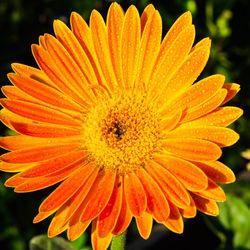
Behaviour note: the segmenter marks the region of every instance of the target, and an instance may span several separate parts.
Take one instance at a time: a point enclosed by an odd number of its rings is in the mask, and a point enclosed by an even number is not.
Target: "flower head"
[[[6,98],[2,99],[1,121],[19,134],[0,138],[0,146],[11,151],[1,156],[0,170],[18,173],[6,181],[6,186],[14,187],[16,192],[31,192],[60,183],[55,189],[41,204],[34,222],[38,222],[54,214],[47,233],[51,238],[66,230],[69,239],[74,240],[92,223],[92,244],[95,249],[106,249],[112,237],[125,231],[134,217],[141,236],[145,239],[149,237],[154,219],[176,233],[183,233],[183,218],[195,217],[197,210],[215,217],[219,213],[217,202],[225,201],[226,197],[218,183],[227,183],[235,181],[234,173],[218,160],[221,155],[221,148],[235,143],[238,139],[238,134],[226,127],[242,115],[242,110],[236,107],[222,106],[238,92],[240,85],[225,83],[225,77],[217,74],[195,82],[208,60],[210,48],[210,39],[206,38],[194,45],[195,31],[189,12],[184,13],[174,24],[162,40],[162,21],[159,13],[152,5],[148,5],[140,16],[135,6],[131,6],[125,13],[117,3],[112,3],[109,9],[106,23],[97,11],[92,11],[89,27],[79,14],[73,12],[70,19],[71,29],[58,19],[54,23],[55,36],[47,34],[39,38],[39,45],[32,45],[32,51],[38,65],[39,69],[20,64],[12,64],[14,72],[7,75],[14,86],[2,87]]]

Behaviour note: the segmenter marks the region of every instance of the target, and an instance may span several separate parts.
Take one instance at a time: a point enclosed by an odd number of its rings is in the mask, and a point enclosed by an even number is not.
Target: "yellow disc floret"
[[[153,152],[157,151],[157,144],[159,136],[159,127],[158,129],[159,120],[156,112],[154,112],[154,108],[148,105],[144,94],[137,95],[126,93],[126,95],[121,95],[117,94],[110,98],[100,99],[97,105],[92,108],[87,115],[84,124],[84,130],[85,145],[86,149],[89,153],[91,161],[95,161],[96,164],[106,169],[112,169],[117,170],[121,175],[137,169],[145,164],[147,160],[151,158]]]

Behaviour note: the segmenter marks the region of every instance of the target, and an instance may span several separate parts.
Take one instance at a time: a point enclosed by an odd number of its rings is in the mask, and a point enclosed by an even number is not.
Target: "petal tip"
[[[122,6],[120,4],[116,2],[112,2],[110,6],[110,8],[118,8],[116,7],[120,8]]]
[[[130,13],[131,11],[131,15],[133,12],[133,16],[135,14],[137,14],[139,15],[138,11],[135,5],[131,4],[133,5],[128,6],[130,7],[128,8],[126,13]]]
[[[53,20],[53,26],[54,30],[61,24],[65,24],[61,21],[62,20],[57,19]]]
[[[192,15],[191,11],[187,11],[183,13],[179,18],[180,19],[184,19],[182,20],[187,19],[185,20],[187,24],[191,24],[192,22]]]

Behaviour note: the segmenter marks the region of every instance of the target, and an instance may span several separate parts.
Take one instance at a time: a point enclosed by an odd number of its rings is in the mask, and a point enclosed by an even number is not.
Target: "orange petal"
[[[10,172],[18,172],[23,171],[30,168],[31,167],[32,167],[36,164],[32,163],[28,163],[30,164],[25,163],[21,164],[14,164],[1,161],[0,162],[0,169],[1,171]]]
[[[31,137],[20,135],[16,135],[18,136],[8,136],[0,137],[0,147],[10,151],[19,150],[25,148],[23,147],[27,147],[34,146],[33,142],[37,140],[32,137]],[[40,139],[39,142],[40,143],[41,143]]]
[[[195,30],[193,25],[189,25],[181,31],[173,42],[167,46],[166,45],[167,40],[163,40],[157,59],[150,78],[150,87],[151,92],[155,91],[156,87],[158,89],[155,93],[157,94],[161,94],[163,90],[166,86],[173,75],[181,66],[183,62],[187,57],[189,53],[193,43],[195,35]]]
[[[93,185],[89,192],[84,201],[84,208],[81,217],[81,221],[83,221],[93,219],[99,215],[104,209],[108,203],[109,200],[112,194],[114,188],[116,177],[116,172],[114,171],[109,171],[105,172],[100,171],[97,177],[97,178],[93,184]]]
[[[147,196],[147,211],[149,211],[153,216],[156,221],[160,223],[161,222],[165,221],[169,215],[169,209],[168,202],[159,186],[156,183],[146,171],[142,168],[137,174],[142,184],[144,189]]]
[[[8,110],[4,108],[3,107],[0,111],[0,119],[1,121],[4,125],[12,130],[16,131],[18,133],[13,127],[11,123],[14,121],[16,123],[25,122],[29,123],[33,121],[33,120],[26,118],[23,117],[19,115],[15,114]],[[40,122],[39,122],[40,124],[42,123]],[[24,121],[21,120],[23,119]]]
[[[125,15],[123,28],[122,33],[122,47],[121,52],[122,60],[122,64],[124,83],[126,87],[126,88],[130,88],[134,86],[134,83],[137,71],[140,43],[141,31],[139,14],[135,6],[131,5],[128,9]]]
[[[15,86],[10,85],[6,85],[1,88],[2,91],[6,98],[11,99],[23,101],[29,101],[29,102],[41,104],[41,101],[38,100],[31,96],[27,94],[23,91]]]
[[[94,250],[104,250],[108,249],[109,246],[111,242],[113,235],[111,233],[104,237],[99,237],[97,229],[96,220],[94,220],[92,224],[91,237],[91,241],[93,249]]]
[[[124,18],[124,13],[120,5],[115,2],[113,2],[110,7],[108,11],[107,18],[107,28],[108,40],[110,52],[111,59],[114,69],[116,77],[117,80],[120,86],[123,86],[122,70],[121,51],[122,44],[121,42],[122,30]]]
[[[39,45],[45,49],[46,51],[47,49],[47,47],[44,36],[40,35],[39,38]]]
[[[45,39],[47,47],[47,50],[50,55],[50,60],[52,60],[63,73],[63,77],[65,78],[68,83],[70,83],[72,88],[74,89],[75,93],[78,93],[82,98],[91,103],[95,96],[94,95],[91,89],[89,88],[87,80],[85,76],[81,71],[79,67],[72,58],[69,53],[61,44],[56,38],[48,34],[45,34]]]
[[[44,87],[41,87],[41,90],[35,89],[36,85],[33,81],[37,81],[29,78],[24,78],[21,76],[13,74],[15,77],[20,78],[22,77],[22,79],[17,81],[24,81],[26,85],[27,83],[32,86],[31,90],[27,89],[26,91],[24,86],[18,88],[17,86],[19,86],[19,82],[18,84],[15,83],[16,79],[15,80],[11,80],[16,86],[3,86],[2,91],[7,98],[18,101],[22,101],[40,105],[50,108],[69,115],[72,117],[81,117],[82,113],[86,110],[86,107],[79,107],[76,102],[74,102],[69,98],[62,94],[58,94],[58,92],[53,88],[48,87],[44,82],[42,85],[49,88],[44,94]],[[55,93],[51,94],[51,90]],[[60,101],[61,105],[57,102]],[[66,97],[67,101],[64,101]],[[54,100],[50,100],[54,98]],[[22,88],[23,90],[19,89]]]
[[[41,82],[45,83],[45,84],[50,86],[55,87],[55,85],[42,70],[28,66],[23,64],[17,63],[12,63],[11,66],[15,73],[21,76],[27,77],[38,81]]]
[[[164,39],[163,44],[164,42],[165,47],[167,47],[174,42],[174,41],[181,32],[182,31],[188,26],[192,24],[192,17],[191,12],[187,11],[179,17],[171,27]]]
[[[98,174],[99,172],[99,168],[94,168],[96,169],[92,172],[88,178],[77,191],[70,199],[68,202],[70,204],[65,222],[66,223],[68,223],[68,238],[72,240],[73,240],[79,237],[90,223],[93,220],[87,220],[83,222],[81,220],[82,212],[85,206],[85,202],[84,201],[90,190],[97,179]]]
[[[237,142],[239,138],[239,135],[231,129],[227,128],[211,126],[195,127],[185,126],[185,123],[184,126],[181,126],[173,131],[167,134],[168,138],[194,138],[206,140],[210,141],[214,143],[215,143],[221,147],[230,146]]]
[[[108,88],[108,84],[105,79],[100,65],[97,57],[93,43],[91,31],[89,27],[85,21],[78,13],[74,12],[73,11],[70,18],[71,28],[73,32],[73,33],[82,47],[88,58],[92,66],[96,76],[98,80],[99,85],[104,87],[105,89]]]
[[[81,226],[81,222],[80,224],[77,222],[80,222],[82,214],[83,211],[86,203],[84,202],[86,197],[91,189],[93,188],[93,185],[97,179],[98,182],[98,177],[100,169],[97,167],[91,166],[94,167],[94,171],[90,174],[86,180],[70,199],[68,202],[70,202],[69,210],[68,213],[67,220],[69,220],[69,227],[74,226],[74,224],[79,224],[79,226]]]
[[[139,58],[137,72],[138,72],[136,81],[135,85],[139,87],[140,87],[140,85],[144,86],[148,86],[149,77],[150,77],[158,52],[160,48],[161,39],[162,31],[162,22],[161,17],[158,11],[155,11],[150,17],[147,21],[142,33]]]
[[[69,226],[67,232],[67,236],[69,240],[73,241],[80,237],[85,231],[90,224],[92,220],[87,220],[89,221],[83,221],[85,222],[80,221],[73,225]]]
[[[23,178],[20,176],[20,172],[19,174],[16,174],[8,179],[6,181],[4,184],[6,187],[14,187],[22,184],[23,182],[24,184],[25,178]]]
[[[190,121],[198,118],[214,110],[221,105],[227,93],[228,92],[224,89],[220,89],[216,94],[206,101],[200,104],[189,109],[188,108],[185,115],[183,118],[182,123]]]
[[[52,59],[49,53],[42,48],[37,45],[32,45],[32,49],[33,55],[36,60],[37,63],[55,85],[58,89],[65,93],[68,97],[75,101],[84,107],[88,105],[85,99],[82,98],[82,97],[77,90],[78,89],[75,84],[73,85],[72,86],[72,82],[69,82],[62,72],[60,68],[58,66]]]
[[[202,197],[209,199],[214,200],[218,202],[224,202],[226,200],[226,196],[222,188],[217,185],[216,183],[209,179],[208,180],[208,186],[206,190],[203,190],[199,192],[196,192],[196,194]]]
[[[80,235],[76,232],[83,232],[86,228],[83,231],[83,227],[88,225],[91,221],[90,220],[88,224],[85,223],[87,222],[82,223],[79,221],[82,210],[80,206],[82,202],[88,193],[94,182],[98,174],[99,170],[98,168],[95,168],[88,178],[71,198],[57,211],[61,211],[64,215],[60,217],[60,224],[61,224],[60,228],[64,227],[64,225],[68,227],[68,232],[72,237],[76,237],[76,233],[78,236]],[[39,212],[39,213],[34,219],[34,223],[38,222],[42,220],[43,220],[49,216],[54,213],[54,210],[47,212]],[[55,228],[57,223],[55,221]],[[65,208],[64,211],[61,209]]]
[[[175,157],[164,155],[159,155],[154,158],[155,162],[156,161],[162,166],[165,168],[177,178],[184,186],[186,188],[191,191],[197,191],[204,190],[207,188],[208,182],[207,176],[197,167],[193,164],[187,161]]]
[[[226,83],[223,85],[223,89],[224,87],[227,91],[227,95],[224,100],[222,104],[223,104],[229,101],[238,93],[240,89],[240,85],[235,83]]]
[[[79,107],[77,107],[75,103],[71,102],[70,102],[69,98],[61,93],[55,89],[45,84],[44,83],[44,82],[20,75],[12,73],[11,72],[8,76],[9,80],[16,86],[22,90],[26,93],[39,100],[43,101],[44,103],[54,105],[54,106],[73,110],[80,111]]]
[[[79,142],[79,138],[78,136],[74,137],[56,138],[58,137],[52,138],[44,138],[34,137],[23,135],[18,135],[14,136],[15,135],[11,136],[0,137],[0,147],[4,148],[10,151],[18,150],[26,148],[32,148],[39,147],[42,145],[46,145],[50,146],[54,144],[70,144],[74,143]]]
[[[122,188],[121,177],[117,177],[113,192],[108,203],[105,208],[98,217],[97,221],[97,225],[98,235],[101,237],[105,237],[110,233],[111,233],[115,226],[119,215],[122,203],[122,198],[123,192]]]
[[[181,208],[185,208],[185,207],[189,206],[190,202],[189,196],[187,191],[186,190],[178,180],[177,178],[173,176],[170,172],[153,161],[149,163],[151,164],[145,167],[148,172],[160,186],[166,198],[177,206]]]
[[[143,212],[140,216],[135,217],[137,226],[139,232],[141,237],[146,240],[147,239],[148,239],[151,233],[153,224],[153,220],[152,215],[148,214],[150,213]]]
[[[172,114],[167,114],[163,114],[164,119],[163,117],[160,122],[161,122],[162,129],[164,133],[167,132],[168,132],[175,128],[179,122],[182,116],[182,111],[177,109],[178,110],[174,110],[174,114],[172,111]],[[165,118],[164,116],[165,115]]]
[[[190,206],[186,207],[188,208],[183,209],[179,209],[181,214],[184,218],[192,218],[196,216],[197,212],[197,210],[194,202],[192,197],[190,195]]]
[[[161,63],[165,57],[162,55],[166,55],[165,51],[169,51],[170,53],[170,50],[169,50],[171,46],[175,47],[179,50],[183,47],[183,43],[181,46],[175,46],[180,43],[176,42],[178,36],[180,41],[182,40],[181,38],[185,33],[187,30],[191,30],[190,29],[186,29],[191,26],[192,22],[192,17],[190,12],[187,12],[180,16],[177,20],[172,26],[165,37],[162,43],[160,51],[158,56],[158,60],[156,60],[156,64],[154,68],[158,67],[157,65],[161,66],[160,65]],[[184,50],[181,51],[185,53],[182,55],[185,55],[191,49],[187,46],[184,46]],[[147,8],[148,16],[152,14],[153,10],[152,6]],[[156,77],[160,77],[160,74],[156,74],[156,70],[153,70],[154,74],[152,74]],[[159,82],[156,79],[154,83],[158,85]],[[166,67],[161,67],[166,70]],[[191,36],[192,32],[188,34]],[[192,36],[188,37],[192,39]],[[179,57],[183,59],[183,56]],[[185,29],[186,31],[182,33]],[[192,47],[192,41],[191,43],[190,47],[191,45]],[[180,36],[178,35],[183,34]],[[185,43],[186,45],[186,40]]]
[[[43,212],[39,213],[34,217],[33,222],[33,223],[37,223],[42,221],[43,220],[47,218],[55,212],[53,211],[54,212],[49,211],[51,212]]]
[[[42,203],[39,208],[40,213],[41,212],[46,212],[58,209],[61,206],[74,195],[74,194],[82,185],[88,178],[95,168],[90,164],[86,165],[82,166],[76,171],[67,179],[58,186]]]
[[[23,178],[24,181],[19,185],[15,188],[15,192],[31,192],[46,188],[55,184],[62,181],[70,176],[74,171],[80,169],[78,168],[82,166],[82,159],[78,160],[80,161],[75,162],[67,167],[67,168],[59,172],[56,172],[56,174],[53,174],[42,177],[32,178]]]
[[[23,117],[20,115],[15,114],[10,111],[6,109],[2,109],[0,113],[0,118],[1,120],[6,126],[19,133],[30,136],[34,136],[33,141],[37,141],[34,137],[43,137],[48,138],[74,136],[79,135],[80,131],[79,129],[74,127],[68,126],[58,125],[49,123],[34,121],[34,120]]]
[[[225,76],[217,74],[216,75],[212,75],[201,80],[197,82],[188,89],[181,97],[176,100],[175,105],[182,107],[190,108],[200,104],[208,99],[212,96],[222,87],[225,80]]]
[[[140,214],[146,210],[147,203],[146,196],[144,189],[140,181],[136,175],[136,174],[132,172],[127,174],[124,177],[124,191],[127,203],[129,208],[134,216],[139,216]]]
[[[88,179],[82,185],[78,190],[71,198],[69,201],[70,203],[67,219],[68,220],[70,220],[69,225],[70,227],[79,222],[85,205],[84,200],[89,192],[93,186],[96,180],[99,173],[99,168],[95,168],[93,172],[89,175]],[[79,225],[80,226],[81,222]]]
[[[112,89],[115,85],[116,87],[117,83],[112,64],[110,54],[108,42],[107,31],[104,21],[100,13],[95,10],[93,10],[90,17],[90,28],[92,36],[94,46],[98,60],[101,66],[102,72],[107,82],[111,88]]]
[[[61,144],[42,146],[38,146],[30,148],[13,151],[5,154],[0,157],[1,160],[6,162],[13,163],[23,163],[36,162],[49,159],[63,154],[66,152],[72,151],[78,149],[80,149],[80,144],[76,143],[71,143],[73,144]]]
[[[189,87],[187,90],[176,98],[175,98],[171,101],[166,100],[166,104],[164,104],[161,108],[163,113],[168,113],[172,111],[172,110],[173,104],[177,110],[179,108],[183,110],[184,110],[188,108],[189,109],[202,103],[217,93],[217,92],[223,85],[225,78],[223,75],[216,74],[203,79]]]
[[[195,194],[192,193],[191,195],[193,199],[198,210],[208,215],[215,216],[217,216],[219,213],[219,209],[217,204],[216,201],[207,199],[199,196]]]
[[[62,44],[71,56],[74,61],[77,65],[77,66],[81,71],[84,76],[85,81],[86,80],[85,84],[98,84],[98,81],[96,77],[95,72],[89,60],[88,56],[83,49],[79,42],[76,38],[72,32],[63,22],[59,20],[55,20],[54,23],[54,32],[55,30],[56,37]],[[83,81],[83,79],[80,80]]]
[[[46,77],[46,76],[42,70],[41,72],[41,70],[24,64],[18,63],[12,63],[11,66],[12,68],[15,72],[16,73],[20,75],[23,75],[31,78],[31,76],[38,76],[47,78]]]
[[[79,126],[81,122],[77,120],[71,116],[63,113],[63,112],[54,109],[38,104],[36,104],[24,101],[13,100],[5,99],[1,99],[1,102],[2,106],[11,111],[19,115],[38,121],[56,124],[72,126]]]
[[[141,34],[143,33],[146,23],[147,23],[155,12],[155,8],[154,8],[153,4],[148,4],[145,9],[144,9],[142,14],[141,17]]]
[[[43,161],[35,166],[24,171],[21,174],[22,177],[31,178],[48,175],[58,171],[61,171],[78,160],[86,156],[85,151],[84,153],[81,149],[80,151],[76,151],[68,152],[64,154],[57,157],[52,158],[48,160]]]
[[[213,162],[199,162],[195,163],[209,178],[216,182],[223,183],[231,183],[235,181],[235,176],[232,170],[222,163],[217,161]]]
[[[80,220],[82,213],[83,208],[84,210],[84,204],[83,202],[89,191],[92,187],[98,175],[99,169],[100,168],[95,168],[95,169],[91,174],[86,181],[71,198],[68,202],[69,203],[70,203],[66,218],[64,223],[68,223],[68,229],[67,233],[68,237],[70,240],[74,240],[78,238],[86,229],[91,222],[93,220],[82,221]]]
[[[166,151],[167,151],[172,154],[185,159],[187,160],[200,161],[208,161],[217,160],[221,155],[221,151],[220,147],[215,144],[211,142],[199,139],[185,138],[170,138],[164,140],[162,145]]]
[[[94,54],[90,50],[92,46],[92,39],[90,29],[88,25],[82,17],[81,15],[75,12],[72,12],[70,18],[71,30],[72,28],[73,33],[79,42],[85,52],[89,57],[90,54]]]
[[[195,47],[182,64],[174,74],[168,82],[165,89],[161,93],[161,97],[159,100],[160,103],[164,103],[166,98],[166,92],[168,97],[174,98],[174,96],[184,91],[189,87],[190,87],[200,74],[204,68],[207,62],[209,56],[211,43],[209,39],[203,39],[200,46]]]
[[[58,171],[56,175],[49,175],[44,177],[32,178],[27,178],[21,177],[21,173],[18,174],[10,178],[6,181],[5,185],[11,187],[16,187],[14,192],[28,192],[35,191],[41,189],[43,189],[47,187],[55,184],[63,180],[69,176],[75,169],[79,168],[79,165],[83,163],[81,161],[79,164],[79,161],[71,165],[66,169],[60,172],[59,173]],[[21,169],[21,166],[25,166],[22,163],[19,170],[23,170],[27,169],[33,165],[27,164],[29,165],[25,164],[26,168]]]
[[[243,110],[239,108],[235,107],[231,107],[229,106],[227,107],[221,107],[217,108],[210,113],[207,114],[195,120],[185,123],[186,126],[221,126],[225,127],[229,125],[239,118],[243,114]]]
[[[68,103],[64,105],[63,102],[62,98],[58,97],[58,94],[54,93],[53,98],[54,96],[55,101],[51,101],[49,95],[51,95],[52,94],[46,93],[42,93],[42,91],[38,90],[39,93],[34,93],[41,96],[40,97],[36,97],[32,96],[34,94],[27,94],[29,91],[24,92],[24,90],[22,90],[15,86],[2,86],[2,91],[7,98],[10,99],[17,101],[22,101],[30,103],[36,104],[53,109],[59,112],[65,113],[65,114],[75,118],[78,117],[78,120],[82,115],[83,111],[87,111],[85,107],[78,108],[80,107],[75,103],[71,101],[71,104],[69,98],[66,99]],[[62,101],[62,106],[63,108],[60,107],[60,104],[56,105],[59,99],[61,103]],[[30,80],[25,80],[25,83],[30,82]],[[33,92],[33,83],[31,83],[32,89]],[[54,105],[51,105],[51,102],[54,102]],[[44,97],[43,95],[47,95],[49,96]],[[42,99],[44,100],[39,100]]]
[[[48,124],[44,124],[30,120],[27,124],[27,122],[18,123],[20,122],[14,120],[14,119],[10,121],[11,126],[16,132],[29,136],[36,137],[49,138],[49,137],[53,138],[58,137],[62,137],[79,136],[81,132],[80,131],[79,129],[67,126],[63,126],[52,124],[54,125]]]
[[[183,233],[184,227],[184,225],[182,217],[178,208],[174,205],[170,203],[169,202],[170,208],[170,214],[168,218],[165,223],[162,224],[172,231],[179,234]]]
[[[61,233],[67,229],[67,224],[65,224],[65,219],[66,221],[69,205],[69,203],[66,203],[57,211],[52,220],[49,226],[48,231],[48,237],[50,237],[51,238],[56,236]]]
[[[117,220],[115,228],[113,230],[112,234],[117,235],[119,235],[123,233],[128,227],[132,219],[132,214],[128,207],[125,197],[124,193],[123,192],[122,199],[122,203],[119,216]]]

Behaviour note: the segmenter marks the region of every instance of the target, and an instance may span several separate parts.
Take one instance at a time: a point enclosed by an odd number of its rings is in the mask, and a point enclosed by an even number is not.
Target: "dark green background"
[[[177,17],[187,10],[192,12],[197,32],[197,41],[204,37],[208,36],[212,38],[212,50],[210,60],[201,77],[216,73],[221,73],[225,75],[228,82],[236,82],[241,84],[241,90],[237,97],[229,104],[244,108],[244,116],[231,126],[242,136],[239,142],[234,146],[224,150],[222,161],[230,166],[237,176],[237,183],[225,187],[228,194],[228,202],[221,206],[221,215],[217,218],[210,218],[199,215],[194,219],[186,222],[184,235],[177,235],[163,231],[161,227],[155,227],[155,232],[149,241],[138,240],[138,233],[133,225],[129,230],[127,249],[206,249],[245,250],[250,249],[250,212],[249,208],[250,202],[250,195],[249,172],[245,171],[247,161],[241,157],[240,153],[250,147],[249,117],[250,95],[250,48],[249,44],[250,22],[250,0],[176,0],[154,1],[143,0],[139,1],[118,1],[125,9],[131,4],[135,4],[140,11],[149,3],[153,3],[162,15],[165,33]],[[35,66],[30,49],[31,43],[37,43],[39,35],[45,33],[53,33],[52,26],[53,20],[58,18],[68,23],[71,11],[77,11],[87,20],[92,9],[98,9],[105,17],[111,1],[73,0],[0,0],[0,82],[1,86],[9,84],[6,74],[11,71],[10,66],[11,62],[17,62]],[[29,249],[28,244],[29,240],[36,235],[45,233],[49,224],[49,220],[36,225],[32,225],[32,219],[36,215],[39,204],[42,200],[52,189],[28,194],[16,194],[10,189],[4,188],[3,183],[10,175],[1,172],[0,179],[0,250],[24,250]],[[85,236],[72,244],[77,249],[86,249],[89,245],[89,232]],[[1,124],[1,136],[10,132]],[[48,245],[42,249],[49,249]],[[53,250],[58,248],[52,246]]]

